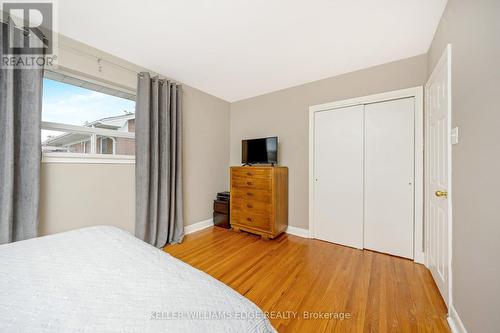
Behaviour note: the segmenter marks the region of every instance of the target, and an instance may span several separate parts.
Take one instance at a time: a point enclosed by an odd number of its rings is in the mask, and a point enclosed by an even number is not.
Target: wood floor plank
[[[423,332],[450,332],[446,319],[447,309],[429,272],[425,267],[409,260],[369,251],[364,251],[316,240],[307,239],[285,234],[271,241],[263,240],[257,236],[214,227],[186,236],[184,243],[166,246],[165,251],[221,281],[251,300],[269,315],[271,323],[280,332]]]

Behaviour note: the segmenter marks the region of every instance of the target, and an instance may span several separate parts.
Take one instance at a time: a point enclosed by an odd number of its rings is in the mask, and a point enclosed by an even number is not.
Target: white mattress
[[[127,232],[108,226],[97,226],[28,240],[0,246],[0,332],[275,332],[261,310],[247,299],[214,278],[137,239]]]

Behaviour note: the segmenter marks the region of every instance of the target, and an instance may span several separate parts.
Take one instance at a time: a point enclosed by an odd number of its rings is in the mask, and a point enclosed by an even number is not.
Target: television
[[[277,164],[278,142],[278,137],[269,137],[265,138],[251,139],[246,140],[242,140],[242,164],[250,165],[253,164]]]

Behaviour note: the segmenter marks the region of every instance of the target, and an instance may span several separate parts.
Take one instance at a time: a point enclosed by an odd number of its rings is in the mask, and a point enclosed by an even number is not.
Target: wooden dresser
[[[261,235],[264,238],[274,238],[286,230],[288,223],[288,167],[266,166],[243,166],[241,167],[231,167],[230,215],[231,223],[234,230],[238,231],[242,230]]]

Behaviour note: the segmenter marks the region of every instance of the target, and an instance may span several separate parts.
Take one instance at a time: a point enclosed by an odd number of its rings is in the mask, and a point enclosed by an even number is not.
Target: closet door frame
[[[314,168],[315,154],[315,127],[314,125],[316,112],[332,110],[351,106],[360,105],[413,97],[415,102],[414,122],[415,140],[414,158],[415,166],[414,209],[414,260],[415,262],[424,264],[425,259],[424,252],[424,241],[423,237],[424,233],[423,213],[424,205],[424,193],[423,189],[424,183],[424,127],[423,104],[423,86],[419,86],[410,88],[343,100],[312,106],[309,107],[309,210],[309,238],[315,238],[314,195],[314,188],[315,172]]]

